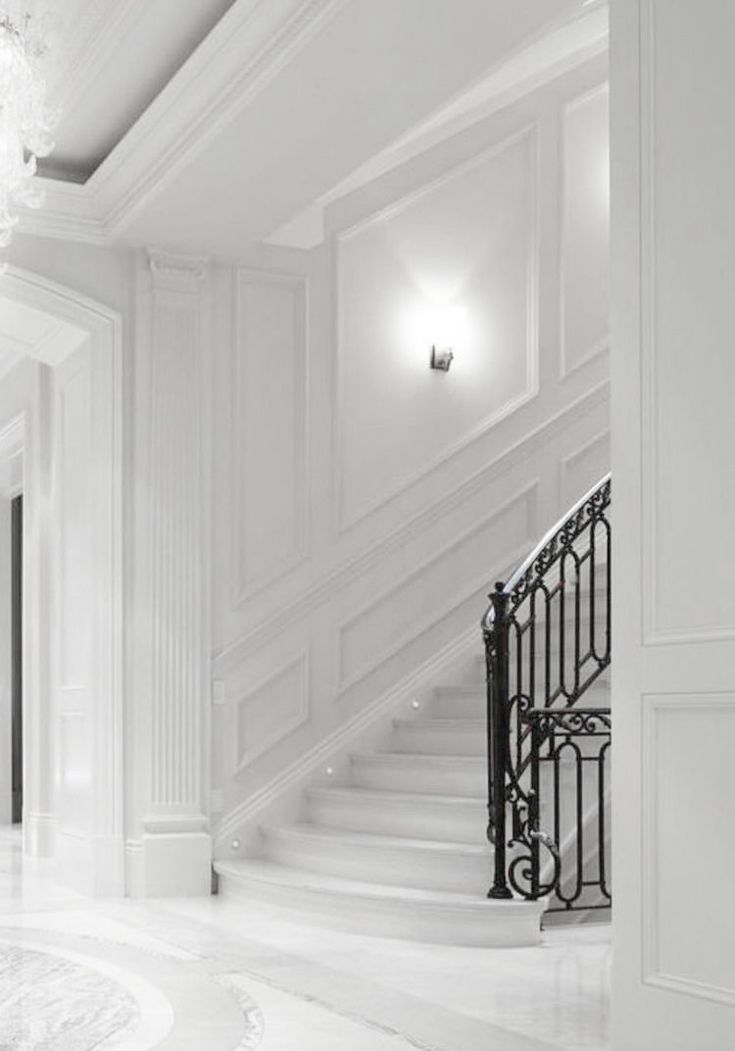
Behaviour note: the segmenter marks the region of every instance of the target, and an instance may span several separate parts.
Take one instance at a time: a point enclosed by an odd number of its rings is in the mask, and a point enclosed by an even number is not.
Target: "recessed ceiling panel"
[[[63,113],[55,131],[56,150],[42,165],[43,174],[82,183],[89,177],[232,5],[233,0],[39,0],[38,9],[50,15],[53,32],[52,64],[48,70],[49,95],[52,105],[59,105]]]

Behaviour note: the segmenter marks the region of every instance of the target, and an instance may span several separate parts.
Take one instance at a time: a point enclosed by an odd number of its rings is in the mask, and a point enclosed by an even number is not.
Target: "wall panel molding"
[[[435,567],[451,566],[464,547],[470,545],[516,509],[521,507],[524,527],[522,535],[515,529],[510,530],[513,541],[509,549],[500,551],[489,544],[493,560],[504,565],[525,554],[536,537],[539,481],[535,479],[482,519],[435,553],[383,593],[372,599],[337,628],[337,658],[336,681],[338,695],[342,695],[373,673],[426,632],[439,624],[480,591],[486,590],[490,585],[480,577],[475,577],[470,585],[459,588],[439,604],[412,619],[411,625],[393,634],[389,644],[379,648],[376,654],[359,660],[350,670],[346,655],[350,634],[361,640],[371,638],[365,624],[382,610],[381,620],[388,615],[389,607],[406,608],[405,596],[413,584],[420,582],[425,585]]]
[[[329,243],[332,275],[333,319],[333,399],[332,403],[334,484],[333,489],[333,520],[336,535],[346,534],[419,484],[438,469],[456,459],[469,447],[481,440],[495,427],[531,401],[538,393],[539,357],[538,303],[540,260],[539,227],[540,198],[538,130],[536,122],[527,124],[481,153],[454,165],[440,175],[423,183],[417,188],[332,236]],[[528,146],[533,205],[528,216],[526,275],[526,383],[523,391],[496,409],[417,470],[413,471],[355,512],[346,515],[344,505],[344,482],[343,459],[345,445],[344,430],[344,305],[341,284],[340,248],[343,244],[377,223],[400,214],[417,202],[524,142]]]
[[[235,750],[233,767],[235,776],[307,722],[310,714],[309,691],[309,650],[304,650],[295,657],[288,660],[243,693],[235,696],[231,702],[235,715],[236,731],[233,735]],[[259,738],[243,746],[243,737],[248,738],[250,733],[247,723],[251,712],[259,707],[270,710],[267,722],[272,723]],[[279,686],[286,686],[291,698],[285,710],[272,711],[277,706]]]
[[[312,615],[315,610],[350,583],[367,573],[382,560],[423,534],[434,524],[444,518],[498,478],[532,456],[568,427],[606,405],[609,397],[609,383],[605,381],[562,408],[488,462],[483,468],[444,494],[440,499],[334,570],[252,630],[217,652],[214,657],[214,673],[219,677],[246,660],[248,656],[278,636],[290,626]]]
[[[416,669],[336,728],[310,750],[300,756],[223,816],[215,830],[216,844],[223,845],[232,834],[240,831],[243,825],[253,821],[280,797],[294,787],[304,784],[321,768],[360,734],[377,723],[402,702],[410,698],[425,685],[434,681],[441,669],[477,649],[477,628],[473,626],[457,638],[452,640],[431,656],[420,668]]]
[[[711,692],[695,694],[675,693],[642,695],[641,771],[643,808],[642,819],[642,955],[644,984],[724,1004],[735,1005],[735,977],[726,917],[732,913],[729,866],[720,871],[721,856],[712,854],[712,844],[719,833],[723,851],[732,852],[724,814],[729,808],[728,779],[729,761],[723,748],[719,757],[706,749],[696,752],[691,748],[692,728],[686,725],[676,730],[676,721],[693,716],[704,731],[707,717],[727,717],[729,726],[718,726],[710,736],[716,740],[730,740],[735,729],[735,693]],[[691,829],[691,815],[682,815],[671,799],[672,769],[679,758],[687,763],[687,787],[696,781],[702,788],[702,798],[695,797],[690,806],[706,809],[714,787],[706,782],[717,778],[716,793],[720,798],[720,815],[697,832],[697,854],[688,861],[680,855],[684,848],[678,825]],[[671,898],[681,899],[684,882],[690,892],[688,906],[677,922],[697,929],[684,931],[677,946],[678,925],[672,923]],[[709,922],[714,908],[724,923],[717,947],[712,946],[713,925]],[[712,969],[728,972],[731,981],[721,984],[711,979]],[[666,895],[666,930],[659,923],[660,896]],[[684,865],[684,873],[670,889],[671,873]],[[685,961],[690,973],[677,973],[676,956]],[[704,885],[699,877],[703,873],[713,877]],[[716,961],[710,954],[720,949]],[[692,941],[696,941],[697,951],[692,951]],[[701,858],[709,843],[709,854]]]
[[[609,83],[605,81],[567,101],[561,108],[560,121],[560,193],[559,202],[560,222],[559,263],[560,285],[559,319],[560,377],[564,382],[595,359],[609,352],[610,342],[609,332],[592,342],[577,362],[570,365],[568,359],[567,313],[565,307],[565,291],[564,276],[568,268],[569,241],[568,234],[568,210],[566,204],[566,193],[568,165],[565,151],[567,121],[570,114],[587,103],[603,96],[609,97]]]
[[[576,499],[583,494],[600,478],[609,470],[610,458],[610,430],[605,428],[581,445],[571,454],[562,458],[559,463],[559,506],[562,511],[571,506]],[[574,474],[585,461],[600,459],[604,464],[599,471],[590,477],[589,472],[581,484],[574,485],[572,481]]]
[[[236,610],[256,594],[302,564],[309,554],[308,284],[306,277],[285,273],[239,268],[235,275],[235,310],[231,370],[233,406],[231,421],[233,441],[231,489],[235,506],[232,533],[232,573],[231,609]],[[264,345],[272,333],[253,332],[249,326],[248,297],[260,294],[263,313],[268,311],[267,295],[293,300],[288,311],[293,331],[276,333],[277,347]],[[274,419],[275,405],[265,386],[266,372],[282,348],[288,356],[289,364],[275,362],[273,382],[293,383],[291,403],[283,419]],[[288,449],[283,451],[283,463],[268,460],[268,480],[258,476],[258,469],[265,461],[266,453],[271,457],[279,454],[282,435],[290,429]],[[276,549],[272,549],[280,524],[290,517],[293,526]],[[289,508],[282,506],[285,493],[293,496]],[[267,418],[257,417],[258,404],[262,405]],[[290,340],[290,345],[282,347],[281,339]],[[270,528],[263,528],[263,522],[270,520]],[[256,314],[256,304],[251,298],[250,304]],[[249,400],[252,388],[254,401]]]
[[[660,352],[658,333],[658,296],[656,184],[657,174],[656,147],[657,136],[656,73],[655,49],[657,0],[641,0],[641,111],[640,115],[641,133],[641,396],[642,439],[641,444],[642,516],[642,570],[646,584],[642,592],[642,645],[647,646],[668,645],[735,640],[735,623],[703,628],[695,623],[673,630],[661,627],[659,606],[661,573],[659,564],[660,486],[661,415],[659,402]],[[697,603],[682,603],[680,609],[696,610]]]

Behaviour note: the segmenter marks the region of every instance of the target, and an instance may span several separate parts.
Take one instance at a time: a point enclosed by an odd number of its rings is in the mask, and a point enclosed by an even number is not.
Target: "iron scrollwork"
[[[575,830],[565,830],[559,815],[563,808],[561,771],[597,769],[600,788],[597,795],[599,829],[604,827],[604,768],[610,748],[610,709],[581,708],[578,703],[611,662],[611,532],[608,514],[611,498],[611,478],[607,476],[549,533],[506,584],[497,584],[483,622],[487,671],[488,837],[494,848],[494,881],[488,896],[502,899],[516,894],[531,899],[551,895],[565,908],[589,908],[589,893],[569,893],[563,859]],[[605,904],[610,901],[602,833],[598,836],[599,874],[595,884]],[[582,870],[589,859],[577,860],[577,887],[590,884]],[[580,793],[590,775],[574,773]],[[592,739],[601,744],[596,758],[589,754]],[[545,809],[551,811],[555,818],[543,829]],[[586,830],[580,825],[576,830],[581,845]]]

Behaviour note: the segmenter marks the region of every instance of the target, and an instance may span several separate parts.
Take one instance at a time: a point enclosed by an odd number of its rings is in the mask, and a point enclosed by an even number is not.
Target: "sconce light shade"
[[[454,357],[452,350],[447,347],[438,348],[433,344],[431,350],[430,367],[431,369],[448,372]]]

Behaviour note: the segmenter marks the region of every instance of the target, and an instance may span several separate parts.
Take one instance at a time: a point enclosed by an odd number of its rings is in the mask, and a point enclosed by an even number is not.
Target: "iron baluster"
[[[490,817],[494,847],[494,880],[487,896],[493,899],[508,899],[513,897],[506,877],[506,760],[509,728],[508,685],[509,657],[508,652],[509,626],[507,614],[508,598],[502,582],[498,582],[494,591],[490,597],[494,613],[491,646],[491,681],[488,692],[491,782]]]
[[[570,725],[559,721],[559,715],[582,716],[587,710],[579,707],[580,700],[610,664],[611,579],[610,476],[588,493],[542,541],[505,585],[497,584],[483,622],[487,658],[488,834],[494,846],[494,879],[488,897],[509,898],[515,893],[528,898],[554,893],[561,908],[605,907],[589,904],[591,887],[609,905],[604,839],[608,827],[605,812],[605,762],[610,740],[609,709],[588,709],[608,716],[601,731],[592,734],[588,718]],[[600,755],[587,755],[590,738],[605,738],[605,749]],[[550,853],[554,877],[547,879],[542,845]],[[597,766],[597,791],[591,791],[594,762]],[[593,879],[588,878],[595,853],[599,856]],[[552,821],[549,830],[539,827],[544,815]],[[540,712],[550,717],[536,722]],[[559,753],[567,755],[562,768]],[[562,875],[568,863],[573,871]],[[588,583],[589,597],[582,594]]]

